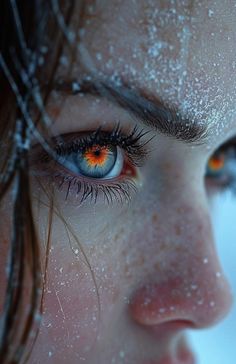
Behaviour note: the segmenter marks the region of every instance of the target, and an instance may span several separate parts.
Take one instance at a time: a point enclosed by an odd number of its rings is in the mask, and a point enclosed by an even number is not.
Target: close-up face
[[[236,82],[236,29],[235,25],[236,7],[233,1],[87,0],[83,9],[76,3],[71,21],[65,34],[70,45],[61,55],[55,85],[48,99],[46,110],[51,122],[48,127],[51,155],[35,138],[30,154],[30,168],[33,211],[40,242],[42,267],[46,265],[41,325],[29,360],[30,364],[50,363],[65,364],[192,364],[196,362],[186,338],[186,330],[211,327],[226,316],[232,304],[232,294],[216,250],[212,217],[215,197],[235,188]],[[9,219],[7,207],[1,212],[5,222]],[[68,61],[72,47],[73,62]]]

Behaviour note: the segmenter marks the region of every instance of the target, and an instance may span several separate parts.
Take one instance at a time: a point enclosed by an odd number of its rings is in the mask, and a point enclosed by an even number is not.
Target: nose
[[[173,220],[164,215],[161,225],[167,227],[163,234],[168,241],[166,245],[166,253],[162,251],[160,260],[158,261],[159,239],[164,239],[160,234],[155,243],[156,251],[151,250],[150,264],[149,271],[141,280],[135,289],[129,307],[132,318],[138,323],[145,326],[156,327],[171,323],[183,328],[191,327],[198,328],[203,328],[211,326],[223,318],[227,313],[232,303],[232,298],[229,285],[222,271],[215,248],[211,224],[207,206],[187,205],[177,209]],[[153,254],[155,254],[158,262],[154,264]],[[145,244],[148,248],[148,240]],[[168,210],[164,207],[163,211]]]

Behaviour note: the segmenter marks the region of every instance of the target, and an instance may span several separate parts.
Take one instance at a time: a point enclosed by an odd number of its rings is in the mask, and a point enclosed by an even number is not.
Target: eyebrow
[[[94,80],[89,77],[79,82],[77,81],[65,82],[61,81],[56,84],[55,89],[58,91],[64,92],[75,95],[80,94],[88,94],[104,98],[118,105],[126,110],[134,116],[144,124],[148,126],[162,134],[187,143],[196,144],[203,144],[208,134],[208,129],[205,125],[185,116],[176,108],[166,105],[157,97],[149,94],[145,94],[143,90],[129,86],[124,83],[122,85],[118,85],[105,80]]]

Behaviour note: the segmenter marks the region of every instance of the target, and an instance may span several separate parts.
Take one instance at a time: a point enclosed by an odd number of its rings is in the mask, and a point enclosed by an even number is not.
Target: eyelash
[[[65,171],[57,173],[53,175],[54,179],[59,185],[59,189],[66,187],[66,200],[73,188],[75,192],[76,197],[80,196],[79,204],[88,199],[92,202],[96,203],[99,195],[102,194],[104,202],[110,204],[114,201],[122,203],[131,201],[131,194],[136,192],[137,188],[136,184],[130,175],[125,176],[118,176],[118,181],[114,181],[114,178],[108,179],[100,178],[94,178],[82,176],[76,176],[68,173],[68,169],[64,163],[60,162],[61,157],[65,157],[73,153],[84,152],[95,145],[102,146],[111,146],[121,148],[124,153],[124,164],[122,171],[126,168],[133,175],[135,171],[136,167],[142,167],[148,153],[147,145],[152,138],[148,140],[143,138],[150,132],[141,130],[140,131],[136,125],[128,135],[124,133],[119,123],[110,131],[103,131],[101,127],[96,130],[89,133],[85,136],[81,136],[67,142],[66,139],[70,138],[70,136],[61,137],[54,140],[53,154],[55,155],[54,160],[56,164],[56,169],[61,165]],[[43,164],[47,163],[49,166],[52,159],[45,151],[40,160]],[[48,175],[51,176],[50,169]]]

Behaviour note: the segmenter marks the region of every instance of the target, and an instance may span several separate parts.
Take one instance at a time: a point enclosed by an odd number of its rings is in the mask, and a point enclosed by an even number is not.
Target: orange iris
[[[212,171],[217,172],[219,171],[224,167],[225,163],[225,159],[223,155],[222,154],[220,155],[211,157],[208,163],[208,166]]]
[[[99,167],[104,167],[109,158],[109,149],[107,146],[103,146],[95,145],[88,149],[84,154],[84,156],[90,168]]]

